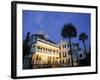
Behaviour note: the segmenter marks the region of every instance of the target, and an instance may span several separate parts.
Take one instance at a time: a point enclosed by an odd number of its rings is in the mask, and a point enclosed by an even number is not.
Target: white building
[[[70,65],[71,63],[71,58],[69,54],[68,53],[69,50],[67,46],[67,43],[62,41],[63,42],[58,43],[58,44],[53,42],[53,41],[50,40],[45,37],[44,35],[40,34],[34,34],[30,37],[28,45],[32,46],[31,47],[32,62],[35,64],[62,64],[64,66]]]
[[[50,40],[46,39],[45,38],[44,36],[39,34],[36,34],[31,36],[32,38],[32,43],[31,47],[32,59],[34,62],[34,63],[39,64],[46,64],[50,63],[51,64],[60,62],[59,61],[59,46],[55,43]]]
[[[59,60],[60,58],[59,63],[63,64],[63,66],[66,65],[64,66],[68,65],[66,66],[71,66],[71,55],[69,54],[69,50],[68,45],[66,41],[61,41],[59,44]]]

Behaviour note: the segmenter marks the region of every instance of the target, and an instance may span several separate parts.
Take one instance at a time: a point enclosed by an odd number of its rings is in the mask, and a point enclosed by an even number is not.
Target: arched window
[[[33,43],[32,47],[35,48],[35,45]]]
[[[64,64],[64,59],[63,62]]]
[[[52,51],[55,52],[55,50]]]
[[[59,49],[61,49],[61,46],[59,46]]]
[[[40,46],[37,46],[38,49],[40,49]]]
[[[59,52],[59,56],[61,59],[61,52]]]
[[[44,47],[41,47],[41,51],[43,48]]]
[[[37,54],[36,59],[37,61],[39,56]]]
[[[63,57],[65,57],[65,53],[63,51]]]
[[[45,50],[45,46],[43,49]]]
[[[67,54],[65,51],[65,56],[66,58]]]

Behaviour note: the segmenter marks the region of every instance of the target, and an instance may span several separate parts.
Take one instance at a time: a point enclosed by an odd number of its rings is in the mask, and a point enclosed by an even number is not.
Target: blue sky
[[[49,39],[53,41],[58,43],[59,42],[63,39],[61,35],[61,30],[64,24],[72,23],[75,27],[77,29],[77,33],[78,33],[77,37],[72,39],[73,44],[74,43],[79,42],[81,48],[83,48],[83,46],[82,42],[78,40],[78,37],[81,32],[85,32],[88,36],[88,39],[86,43],[87,49],[90,45],[90,32],[91,28],[90,30],[91,24],[90,26],[91,15],[87,13],[79,13],[63,12],[55,12],[47,11],[49,12],[45,11],[35,11],[27,10],[23,10],[23,38],[24,40],[28,31],[29,33],[30,31],[31,35],[35,33],[42,33],[48,36]]]

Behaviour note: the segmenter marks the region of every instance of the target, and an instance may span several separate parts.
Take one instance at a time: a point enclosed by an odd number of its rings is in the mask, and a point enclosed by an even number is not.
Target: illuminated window
[[[61,59],[60,62],[61,64]]]
[[[67,60],[66,58],[66,62],[67,64]]]
[[[50,60],[51,62],[51,57],[49,58]]]
[[[70,63],[70,58],[68,58],[68,63]]]

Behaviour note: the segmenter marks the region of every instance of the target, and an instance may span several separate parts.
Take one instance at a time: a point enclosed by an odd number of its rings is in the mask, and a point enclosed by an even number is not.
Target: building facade
[[[49,64],[47,65],[51,64],[50,65],[56,64],[57,67],[57,65],[60,66],[71,66],[71,57],[69,53],[69,48],[66,46],[68,46],[67,42],[63,41],[62,41],[59,43],[58,44],[50,40],[43,35],[41,34],[34,34],[30,36],[29,39],[28,44],[30,47],[30,54],[29,54],[31,57],[31,61],[32,65],[36,65],[40,64],[38,65]]]
[[[69,50],[68,45],[66,41],[61,41],[59,44],[59,63],[62,64],[64,65],[62,66],[70,66],[71,64],[71,55],[69,54]]]
[[[59,61],[59,49],[58,45],[54,44],[56,43],[51,42],[48,40],[43,39],[37,36],[32,36],[36,38],[33,39],[35,39],[32,44],[31,48],[32,60],[34,63],[35,64],[49,64],[58,63]]]

